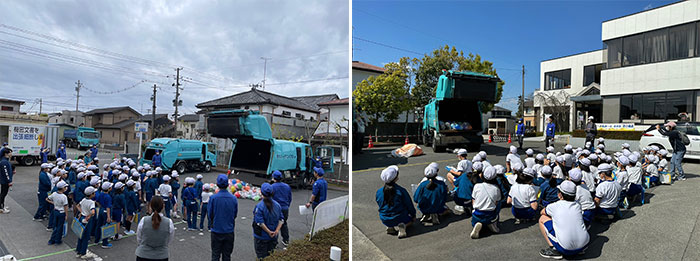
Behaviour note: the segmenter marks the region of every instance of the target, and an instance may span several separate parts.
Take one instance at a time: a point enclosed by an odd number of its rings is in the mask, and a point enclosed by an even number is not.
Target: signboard
[[[597,130],[614,131],[634,131],[634,123],[596,123],[596,126]]]
[[[46,126],[20,125],[10,125],[8,129],[8,144],[13,150],[15,155],[39,155],[40,150],[43,146],[47,146],[46,141],[45,132]]]
[[[138,132],[148,132],[148,122],[135,122],[135,131]]]

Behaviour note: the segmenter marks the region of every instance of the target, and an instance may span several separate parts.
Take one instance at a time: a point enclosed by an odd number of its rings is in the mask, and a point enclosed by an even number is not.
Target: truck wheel
[[[212,167],[212,164],[211,163],[207,161],[204,166],[204,171],[206,172],[210,172]]]
[[[435,138],[433,138],[432,144],[432,148],[435,153],[445,152],[445,147],[441,146],[437,146],[437,142]]]
[[[424,134],[423,136],[422,134],[422,142],[424,146],[427,146],[428,144],[428,136]]]
[[[36,161],[36,159],[32,156],[25,156],[24,158],[23,156],[21,163],[26,166],[33,166]]]
[[[478,144],[476,144],[472,143],[467,145],[468,150],[471,154],[471,152],[476,152],[480,150],[480,146],[482,145]]]
[[[177,170],[179,174],[181,174],[185,172],[186,170],[186,163],[181,161],[181,162],[177,164],[175,169]]]

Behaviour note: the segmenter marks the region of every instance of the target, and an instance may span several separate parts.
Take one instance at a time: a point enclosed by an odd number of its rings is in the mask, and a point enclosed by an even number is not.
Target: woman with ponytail
[[[168,246],[174,237],[174,225],[171,219],[163,216],[160,212],[162,212],[164,205],[163,200],[161,196],[153,196],[149,204],[153,213],[149,216],[143,217],[139,223],[137,229],[137,241],[138,245],[135,252],[138,260],[148,261],[155,260],[168,260]]]
[[[384,187],[379,189],[376,194],[376,201],[379,207],[379,215],[382,222],[387,228],[387,233],[393,235],[398,234],[399,239],[406,237],[406,227],[412,224],[416,215],[416,211],[408,191],[404,188],[397,184],[399,172],[397,166],[393,165],[384,169],[381,174],[381,179],[385,183]]]
[[[434,224],[440,224],[438,215],[445,214],[449,211],[445,203],[447,198],[447,186],[443,181],[438,179],[438,175],[439,167],[437,163],[433,162],[426,167],[424,171],[425,178],[419,185],[414,194],[413,198],[422,214],[421,222],[426,226],[431,226]]]
[[[281,228],[285,221],[281,206],[277,202],[273,200],[274,190],[272,186],[268,183],[263,183],[261,187],[261,193],[264,199],[256,205],[254,209],[253,231],[255,251],[258,259],[262,259],[272,254],[277,246],[278,238]]]

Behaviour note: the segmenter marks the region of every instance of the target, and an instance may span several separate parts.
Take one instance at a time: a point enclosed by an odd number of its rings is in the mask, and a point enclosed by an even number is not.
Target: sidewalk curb
[[[386,261],[391,259],[386,256],[374,243],[361,232],[356,226],[352,225],[352,260],[377,260]]]

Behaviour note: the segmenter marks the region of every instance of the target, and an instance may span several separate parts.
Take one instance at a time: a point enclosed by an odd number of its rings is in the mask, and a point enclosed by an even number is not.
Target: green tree
[[[425,55],[419,61],[415,77],[416,83],[411,92],[417,107],[422,107],[429,103],[431,98],[434,96],[439,76],[442,75],[442,70],[448,70],[469,71],[491,75],[498,76],[492,62],[486,60],[482,60],[480,56],[470,53],[465,57],[463,52],[456,49],[457,48],[446,45],[444,47],[433,50],[433,52]],[[496,104],[501,99],[502,95],[503,85],[506,83],[502,80],[498,83]],[[484,113],[490,111],[493,107],[495,103],[481,103],[481,111]]]
[[[523,103],[521,97],[521,95],[518,96],[517,106],[518,106],[516,114],[516,118],[519,119],[523,117],[523,107],[521,106]]]
[[[359,111],[364,112],[375,127],[379,117],[390,122],[396,120],[401,112],[405,111],[407,107],[407,94],[406,83],[407,74],[395,64],[391,63],[386,66],[388,70],[383,74],[376,76],[372,76],[357,84],[356,88],[353,92],[353,103]]]

